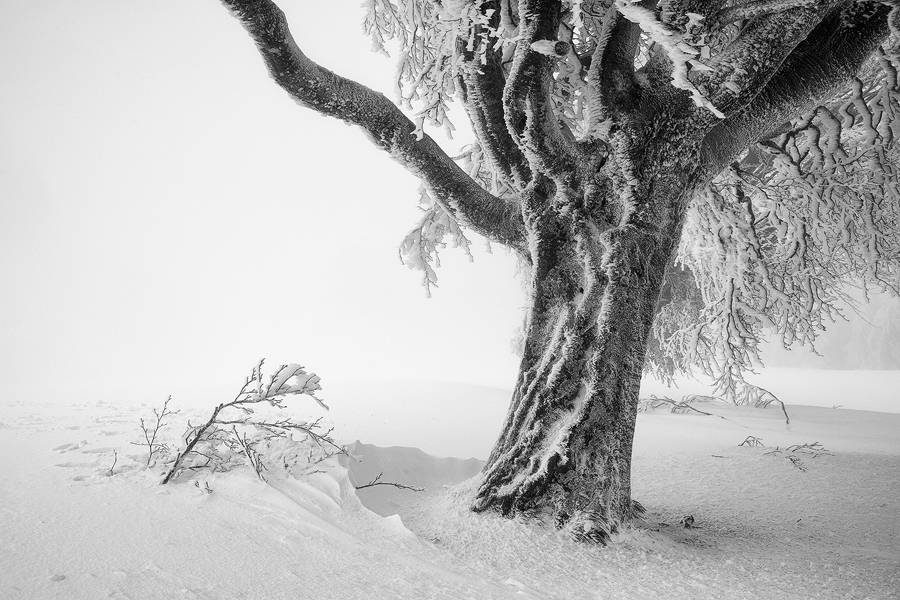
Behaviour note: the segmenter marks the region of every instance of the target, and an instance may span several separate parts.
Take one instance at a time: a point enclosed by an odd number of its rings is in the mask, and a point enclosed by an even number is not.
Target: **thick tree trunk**
[[[642,510],[631,498],[631,454],[641,376],[654,310],[673,243],[628,227],[609,231],[595,242],[607,248],[600,264],[591,264],[583,286],[573,297],[544,298],[547,307],[536,306],[532,310],[520,374],[503,431],[483,471],[483,479],[474,506],[477,511],[495,507],[504,513],[525,511],[551,517],[557,526],[569,529],[577,536],[601,541]]]
[[[485,466],[473,506],[476,511],[494,509],[504,514],[525,513],[540,517],[572,532],[577,538],[601,542],[644,509],[631,498],[631,456],[641,378],[655,311],[666,269],[677,244],[687,201],[696,182],[696,147],[688,142],[673,154],[673,145],[648,143],[640,147],[640,161],[617,158],[606,166],[612,193],[629,195],[635,208],[614,227],[587,210],[579,216],[578,203],[562,197],[557,188],[555,198],[531,209],[528,194],[523,198],[526,226],[532,233],[530,247],[532,266],[532,301],[518,380],[504,428]]]

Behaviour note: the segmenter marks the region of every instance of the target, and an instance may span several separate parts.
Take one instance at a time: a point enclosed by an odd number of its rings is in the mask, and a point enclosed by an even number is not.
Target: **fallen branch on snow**
[[[298,422],[289,418],[272,420],[253,418],[254,410],[250,405],[265,404],[282,409],[284,400],[290,395],[308,395],[323,408],[329,409],[314,393],[320,389],[318,376],[307,372],[299,364],[283,365],[270,377],[267,385],[262,384],[262,359],[255,368],[234,400],[218,405],[207,422],[198,426],[190,426],[184,438],[185,448],[176,455],[175,459],[161,483],[166,484],[184,470],[195,470],[207,468],[226,470],[233,464],[234,455],[239,454],[245,457],[260,479],[265,480],[261,453],[256,448],[256,444],[287,436],[294,432],[301,432],[320,447],[331,447],[331,452],[326,451],[326,457],[345,453],[344,448],[336,444],[330,436],[330,430],[323,433],[318,433],[319,420],[312,422]],[[220,418],[220,413],[228,409],[235,409],[244,413],[234,418]],[[195,465],[185,465],[187,457],[206,459],[206,463]],[[252,439],[245,432],[239,432],[237,427],[248,428],[256,432]],[[223,426],[231,426],[231,430],[223,429]]]
[[[410,490],[416,492],[424,492],[425,488],[416,487],[393,482],[381,481],[381,477],[383,476],[383,471],[370,482],[360,486],[356,486],[357,491],[358,490],[379,485],[383,485],[392,486],[401,489]]]

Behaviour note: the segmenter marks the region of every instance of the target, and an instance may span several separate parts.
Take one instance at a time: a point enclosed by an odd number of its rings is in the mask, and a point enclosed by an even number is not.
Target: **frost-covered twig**
[[[307,373],[303,367],[297,364],[283,365],[263,384],[262,359],[253,370],[234,400],[217,406],[206,423],[199,426],[190,426],[185,436],[185,448],[179,452],[162,482],[166,484],[182,470],[208,467],[215,468],[222,464],[229,464],[230,456],[222,456],[220,448],[224,446],[228,451],[239,451],[245,456],[261,479],[263,468],[260,454],[246,433],[239,433],[237,427],[248,427],[262,434],[261,441],[283,436],[292,431],[300,431],[319,445],[329,445],[341,452],[345,451],[333,441],[328,432],[323,434],[313,431],[320,425],[318,420],[312,423],[294,421],[290,419],[269,420],[252,417],[255,412],[253,405],[266,404],[281,409],[285,408],[283,402],[289,395],[308,395],[327,411],[328,407],[314,394],[320,388],[319,377],[313,373]],[[199,465],[186,465],[185,460],[192,456],[206,457],[206,463]],[[222,418],[220,413],[230,409],[240,411],[240,415],[233,418]],[[221,428],[231,425],[231,433]]]
[[[659,398],[651,394],[651,398],[655,401],[663,404],[667,404],[671,406],[671,412],[674,413],[692,411],[705,416],[718,416],[697,409],[690,405],[690,402],[694,399],[691,395],[685,396],[682,400],[677,402],[667,397]]]
[[[235,425],[232,425],[232,431],[236,440],[251,466],[260,480],[267,481],[262,472],[267,469],[262,461],[262,457],[251,440],[248,439],[246,432],[242,433],[238,431]]]
[[[723,416],[705,412],[691,406],[690,402],[700,399],[709,400],[721,400],[714,397],[689,394],[684,396],[682,400],[677,402],[667,397],[660,398],[652,394],[649,399],[645,398],[639,400],[638,410],[643,411],[652,410],[660,406],[666,405],[671,406],[671,413],[685,413],[689,410],[705,416],[712,416],[734,423],[734,421]],[[738,423],[739,427],[747,427]]]
[[[792,465],[802,471],[807,471],[802,460],[798,454],[811,455],[812,459],[823,455],[830,456],[834,455],[819,442],[813,442],[813,443],[790,445],[783,451],[779,446],[765,454],[770,455],[783,456],[792,463]],[[786,451],[788,455],[784,455]]]
[[[167,407],[172,397],[170,395],[163,404],[161,410],[153,409],[156,420],[155,424],[149,427],[145,423],[143,418],[140,419],[140,426],[144,436],[144,442],[132,442],[133,445],[146,445],[148,448],[147,466],[150,466],[154,455],[168,453],[169,449],[168,445],[157,440],[160,429],[167,425],[164,420],[179,413],[181,411],[172,411]]]
[[[784,402],[773,393],[761,387],[749,383],[745,381],[740,388],[743,390],[743,404],[747,404],[764,409],[774,402],[779,404],[786,419],[786,424],[790,425],[790,418],[786,409]]]
[[[787,447],[787,451],[793,453],[801,452],[802,453],[811,454],[813,458],[823,455],[834,455],[819,442],[814,442],[812,443],[794,445]]]
[[[843,94],[807,113],[749,151],[695,198],[688,213],[676,264],[669,277],[672,299],[661,307],[654,325],[655,350],[649,362],[658,370],[689,373],[694,367],[717,379],[721,390],[738,398],[744,373],[760,363],[760,340],[773,335],[784,348],[803,344],[815,352],[816,337],[832,322],[844,320],[844,307],[855,308],[848,291],[855,286],[867,294],[872,290],[892,294],[900,292],[900,188],[897,165],[900,154],[900,89],[893,57],[881,51]],[[746,391],[748,402],[758,395],[749,387]],[[788,422],[786,406],[779,401]]]
[[[807,469],[803,465],[802,460],[798,457],[794,455],[790,455],[786,457],[790,462],[801,471],[806,471]]]
[[[401,261],[411,269],[420,271],[422,275],[422,284],[425,288],[427,297],[431,297],[431,286],[437,287],[437,275],[434,269],[440,266],[439,250],[447,245],[445,238],[449,237],[452,246],[462,248],[470,261],[474,260],[470,248],[471,241],[466,237],[462,227],[442,206],[435,202],[424,185],[419,190],[423,215],[420,221],[404,238],[399,248]]]
[[[688,411],[692,411],[707,416],[719,416],[699,410],[690,405],[690,402],[700,399],[705,399],[709,397],[690,394],[683,397],[681,401],[676,401],[665,396],[661,398],[651,394],[650,398],[644,398],[639,401],[639,410],[645,411],[652,410],[661,406],[671,406],[671,413],[684,413]]]

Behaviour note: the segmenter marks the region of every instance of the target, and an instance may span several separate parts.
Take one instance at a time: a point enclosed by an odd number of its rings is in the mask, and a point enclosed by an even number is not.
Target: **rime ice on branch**
[[[161,483],[166,484],[186,471],[206,470],[210,471],[227,470],[232,467],[236,457],[242,455],[253,468],[259,478],[265,480],[263,458],[257,446],[280,438],[287,439],[295,432],[312,441],[320,450],[330,446],[332,455],[345,452],[330,436],[330,430],[322,432],[318,421],[297,421],[290,418],[266,418],[255,414],[261,404],[280,409],[285,408],[284,401],[290,396],[307,395],[324,409],[329,409],[315,394],[321,387],[319,377],[298,364],[281,365],[265,384],[262,369],[264,360],[260,360],[234,399],[218,405],[206,422],[195,426],[190,424],[183,438],[185,446],[176,454]]]

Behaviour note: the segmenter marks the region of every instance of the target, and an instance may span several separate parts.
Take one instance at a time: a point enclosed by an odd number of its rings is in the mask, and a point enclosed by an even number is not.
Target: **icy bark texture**
[[[630,492],[631,448],[641,373],[648,365],[666,373],[697,366],[722,376],[723,387],[732,388],[752,359],[761,327],[774,328],[786,342],[809,341],[833,309],[839,283],[851,274],[890,290],[897,286],[895,159],[897,80],[890,48],[875,56],[894,28],[895,10],[876,2],[781,0],[768,2],[577,0],[367,0],[365,26],[379,51],[398,50],[397,101],[415,114],[412,120],[379,94],[321,68],[303,55],[290,35],[282,13],[270,0],[224,0],[257,44],[274,79],[301,104],[363,127],[373,142],[422,179],[423,218],[400,248],[408,264],[422,270],[426,287],[436,280],[437,252],[446,241],[467,247],[466,227],[516,251],[527,265],[531,296],[520,373],[505,426],[485,468],[473,508],[544,516],[581,538],[601,540],[637,513]],[[422,132],[425,121],[452,130],[446,105],[452,98],[462,102],[478,140],[453,160]]]

